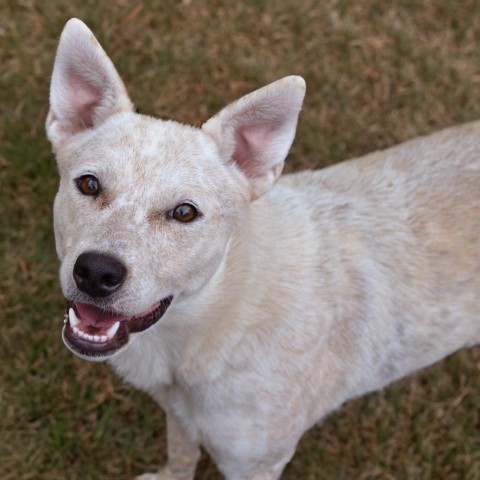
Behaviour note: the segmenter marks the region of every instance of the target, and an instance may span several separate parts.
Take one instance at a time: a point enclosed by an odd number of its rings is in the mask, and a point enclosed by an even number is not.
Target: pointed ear
[[[92,33],[84,23],[77,19],[71,19],[65,26],[61,36],[57,52],[52,76],[50,92],[50,109],[46,124],[47,135],[55,150],[77,133],[97,126],[115,113],[123,111],[131,111],[133,107],[121,79],[112,63]]]
[[[299,113],[305,93],[305,83],[302,77],[296,76],[289,76],[277,81],[243,97],[229,105],[205,123],[202,128],[207,133],[216,141],[222,155],[226,160],[235,162],[240,169],[250,181],[253,198],[257,198],[272,187],[282,170],[284,161],[294,138]]]

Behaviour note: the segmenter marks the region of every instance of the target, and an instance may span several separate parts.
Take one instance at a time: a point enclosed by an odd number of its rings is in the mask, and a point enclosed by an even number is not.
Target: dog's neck
[[[254,315],[246,315],[239,320],[238,313],[249,294],[250,289],[256,287],[251,283],[259,264],[257,256],[265,253],[254,244],[256,236],[252,229],[256,222],[252,222],[247,218],[245,223],[236,231],[227,248],[226,254],[209,280],[200,290],[193,294],[179,298],[172,304],[164,318],[156,325],[145,332],[140,333],[126,349],[108,362],[119,375],[138,387],[152,394],[157,391],[159,385],[166,386],[173,383],[203,381],[206,374],[212,379],[218,376],[225,365],[224,358],[232,355],[237,345],[242,339],[248,327],[258,321]],[[147,357],[150,364],[144,364]],[[141,373],[137,368],[142,364]],[[132,365],[137,366],[134,372]]]

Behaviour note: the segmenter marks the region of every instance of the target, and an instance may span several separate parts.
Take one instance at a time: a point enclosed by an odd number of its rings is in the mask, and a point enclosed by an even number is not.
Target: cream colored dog
[[[63,30],[53,72],[47,130],[57,156],[61,179],[54,210],[56,241],[61,264],[61,284],[69,306],[62,337],[70,350],[86,360],[107,360],[121,377],[149,394],[166,410],[168,429],[168,465],[158,473],[142,475],[140,479],[193,479],[200,446],[205,447],[227,479],[271,480],[279,477],[304,432],[348,399],[382,387],[461,348],[480,342],[480,122],[450,129],[320,171],[279,176],[293,138],[306,87],[301,77],[286,77],[244,97],[222,110],[200,129],[136,114],[115,68],[85,24],[73,18]]]

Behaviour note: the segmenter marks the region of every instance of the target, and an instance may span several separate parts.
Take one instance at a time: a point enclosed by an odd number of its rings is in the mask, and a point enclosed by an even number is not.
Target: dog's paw
[[[174,480],[172,477],[163,475],[163,473],[162,472],[158,472],[156,473],[149,473],[143,474],[139,476],[136,476],[134,480]]]
[[[161,470],[161,471],[154,473],[148,473],[135,477],[135,480],[175,480],[173,477],[168,474],[165,470]]]
[[[153,473],[145,473],[142,475],[137,476],[139,477],[135,477],[135,480],[176,480],[167,472],[159,471],[161,472]]]
[[[186,477],[180,477],[173,475],[169,469],[166,467],[155,473],[148,473],[135,477],[135,480],[190,480],[194,478],[190,476]]]

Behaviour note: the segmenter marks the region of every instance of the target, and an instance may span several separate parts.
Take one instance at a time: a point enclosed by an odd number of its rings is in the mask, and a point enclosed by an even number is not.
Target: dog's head
[[[305,83],[300,77],[287,77],[248,95],[228,106],[199,129],[134,113],[123,83],[111,62],[91,32],[81,21],[74,19],[67,23],[60,40],[51,82],[50,109],[47,120],[47,133],[56,154],[61,180],[54,207],[54,219],[57,250],[61,263],[61,285],[68,304],[63,335],[66,345],[79,356],[93,360],[104,360],[127,346],[137,333],[147,330],[166,315],[171,304],[178,304],[199,293],[222,267],[234,235],[244,224],[250,203],[269,189],[281,173],[283,163],[294,137],[298,114],[304,97]]]

